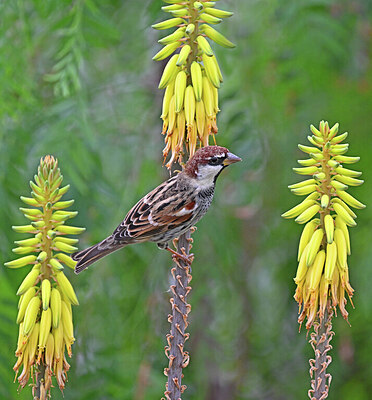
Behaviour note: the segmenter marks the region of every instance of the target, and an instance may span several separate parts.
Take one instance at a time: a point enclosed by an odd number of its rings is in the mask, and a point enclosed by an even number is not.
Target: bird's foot
[[[174,250],[168,247],[167,250],[172,253],[173,256],[172,257],[176,260],[178,259],[183,261],[184,262],[190,267],[194,259],[194,254],[187,254],[184,248],[181,248],[181,250],[182,254],[181,254]]]

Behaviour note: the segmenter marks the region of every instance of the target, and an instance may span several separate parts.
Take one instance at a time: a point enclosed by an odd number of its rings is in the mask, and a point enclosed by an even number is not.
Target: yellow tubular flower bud
[[[309,185],[313,185],[317,183],[318,182],[314,179],[312,178],[293,184],[288,186],[290,189],[303,187]]]
[[[311,219],[315,214],[319,212],[320,208],[320,206],[318,203],[313,205],[306,210],[301,213],[295,220],[295,222],[302,224],[305,223]]]
[[[312,166],[316,164],[317,164],[317,160],[311,159],[304,159],[302,160],[297,160],[297,161],[300,165],[305,167],[306,166]]]
[[[58,253],[54,255],[57,258],[67,266],[72,269],[74,269],[76,265],[77,262],[71,259],[71,257],[63,253]]]
[[[316,136],[318,137],[322,137],[323,136],[321,132],[313,125],[311,123],[310,128],[311,132]]]
[[[315,184],[313,185],[309,185],[302,187],[291,189],[291,192],[296,195],[305,195],[313,192],[316,191],[318,186]]]
[[[40,273],[40,270],[37,268],[33,268],[27,275],[24,279],[19,288],[17,292],[17,295],[20,295],[24,293],[30,288],[34,285]]]
[[[56,272],[56,277],[59,287],[62,292],[71,303],[75,305],[78,305],[79,303],[77,299],[76,295],[71,284],[63,272]]]
[[[220,80],[219,76],[218,71],[212,57],[208,56],[209,55],[204,55],[203,58],[203,62],[208,80],[217,88],[221,87],[220,86]],[[204,87],[203,85],[203,89],[204,91]]]
[[[208,23],[209,24],[218,24],[222,21],[221,19],[205,13],[201,13],[203,14],[200,14],[200,17],[203,21]]]
[[[20,268],[33,263],[36,259],[36,256],[32,255],[28,255],[30,256],[25,256],[9,262],[6,262],[4,265],[9,268]]]
[[[329,131],[327,138],[330,140],[331,139],[336,135],[337,135],[339,127],[339,123],[336,123]]]
[[[74,238],[69,238],[61,236],[58,236],[58,237],[57,241],[65,243],[71,245],[77,244],[79,240]]]
[[[172,97],[174,94],[174,78],[168,85],[166,88],[164,95],[162,107],[162,112],[161,117],[163,120],[168,116],[169,112],[170,101]]]
[[[190,53],[191,49],[192,48],[188,45],[184,45],[186,46],[183,46],[178,56],[177,62],[176,64],[177,66],[181,66],[185,64]]]
[[[337,191],[337,194],[344,202],[357,209],[362,209],[366,207],[365,205],[356,199],[348,193],[344,191]]]
[[[319,317],[320,319],[324,318],[325,310],[327,305],[328,295],[329,283],[325,278],[324,274],[323,273],[319,286]]]
[[[346,243],[347,250],[347,254],[350,255],[351,253],[350,243],[350,239],[348,229],[346,224],[342,218],[338,216],[337,216],[335,220],[335,222],[336,228],[340,229],[343,232]]]
[[[78,213],[77,211],[73,211],[67,212],[56,211],[52,216],[52,220],[59,222],[65,221],[76,216]]]
[[[191,35],[194,32],[195,28],[195,24],[188,24],[186,28],[185,32],[187,35]]]
[[[349,187],[346,185],[345,185],[342,183],[335,180],[333,180],[329,183],[337,190],[335,191],[340,190],[345,190]]]
[[[35,237],[35,238],[26,239],[18,241],[13,242],[19,246],[32,246],[37,245],[41,242],[40,241],[39,239]]]
[[[334,240],[337,246],[337,261],[339,264],[341,268],[346,268],[347,264],[347,247],[344,235],[341,229],[336,228],[334,234]]]
[[[161,39],[157,41],[161,44],[170,44],[175,42],[181,39],[185,36],[185,27],[183,26],[176,30],[171,34],[162,38],[163,39]],[[178,54],[176,54],[175,55],[178,59]]]
[[[37,351],[37,346],[39,337],[40,327],[40,323],[36,323],[33,328],[29,338],[27,346],[28,348],[28,362],[31,366],[34,363],[36,351]]]
[[[325,259],[325,252],[326,251],[322,250],[317,253],[317,254],[313,263],[311,266],[310,277],[308,284],[309,290],[313,291],[317,290],[319,285],[323,270]]]
[[[325,269],[324,273],[326,281],[330,283],[332,280],[333,275],[336,264],[337,258],[337,246],[335,242],[330,243],[332,244],[327,244],[326,259],[325,265]]]
[[[306,210],[311,206],[315,204],[317,202],[314,200],[304,200],[304,201],[294,207],[281,215],[284,218],[293,218],[304,212]]]
[[[44,349],[50,332],[51,326],[52,313],[50,308],[46,309],[48,310],[43,310],[41,315],[40,328],[40,332],[39,339],[38,343],[39,349]]]
[[[193,123],[195,116],[195,97],[193,87],[190,85],[186,87],[185,94],[185,98],[184,102],[185,114],[186,123],[189,125]]]
[[[320,155],[320,150],[318,148],[314,147],[306,146],[302,145],[298,145],[298,148],[302,151],[308,154],[315,154],[319,153]]]
[[[69,253],[77,252],[78,248],[70,245],[61,241],[57,240],[55,240],[53,244],[56,249]]]
[[[34,198],[30,198],[22,196],[20,196],[20,198],[24,203],[28,205],[33,206],[39,207],[40,205],[40,203],[36,200]]]
[[[335,172],[341,175],[342,175],[354,178],[362,175],[362,172],[352,170],[341,167],[343,166],[338,166],[340,167],[335,168]]]
[[[53,270],[57,271],[61,271],[65,268],[63,266],[57,259],[53,258],[51,260],[50,258],[49,264],[53,269]]]
[[[306,277],[307,272],[308,268],[306,264],[306,259],[308,248],[308,243],[301,255],[298,266],[296,276],[294,279],[295,283],[298,284]]]
[[[305,248],[309,242],[315,230],[320,223],[320,219],[313,219],[305,225],[301,235],[298,250],[298,255],[297,260],[301,260],[300,259]]]
[[[358,162],[360,159],[360,157],[353,157],[341,155],[338,155],[332,158],[335,159],[333,160],[347,164],[350,164]]]
[[[182,147],[182,143],[184,139],[185,129],[185,114],[184,110],[183,110],[178,113],[177,118],[178,137],[178,145],[180,149]]]
[[[175,125],[176,118],[175,105],[175,95],[173,95],[170,100],[169,105],[168,118],[169,116],[168,130],[168,134],[170,134],[173,132]]]
[[[53,288],[51,292],[50,307],[52,311],[52,322],[53,328],[57,328],[59,324],[60,320],[61,312],[61,296],[59,291],[55,288]]]
[[[18,338],[17,343],[17,348],[15,352],[15,354],[17,357],[22,354],[21,353],[27,341],[27,337],[23,334],[23,322],[21,322],[19,328]]]
[[[329,197],[327,194],[323,194],[325,195],[322,195],[321,200],[321,208],[324,209],[328,207],[329,205],[330,198]]]
[[[224,18],[232,16],[233,14],[234,13],[230,12],[214,8],[212,8],[206,7],[205,9],[204,7],[204,12],[218,18]]]
[[[54,351],[54,337],[52,333],[49,333],[48,336],[46,344],[45,355],[45,361],[47,365],[50,369],[52,368]]]
[[[177,17],[183,17],[188,15],[188,10],[186,9],[180,9],[178,10],[174,10],[170,13],[174,16]]]
[[[314,232],[310,241],[306,259],[306,265],[310,267],[313,263],[317,254],[324,235],[323,229],[319,228]]]
[[[47,257],[47,255],[46,251],[41,251],[43,252],[40,252],[37,258],[37,262],[41,263],[45,261]]]
[[[335,203],[334,202],[333,207],[338,216],[349,226],[356,226],[356,222],[354,220],[345,209],[344,207],[337,203]]]
[[[320,170],[315,166],[310,166],[308,167],[298,167],[292,168],[294,172],[298,173],[296,174],[307,175],[311,175],[316,173]]]
[[[18,324],[23,320],[26,309],[31,299],[35,296],[36,292],[36,288],[34,287],[32,287],[28,289],[22,296],[21,302],[19,304],[19,308],[16,322]]]
[[[208,25],[204,24],[200,26],[200,31],[206,35],[209,38],[221,46],[228,48],[234,48],[236,44],[234,44],[216,30]]]
[[[191,74],[192,84],[195,96],[196,101],[198,102],[201,100],[202,96],[202,73],[201,68],[199,63],[195,61],[193,61],[190,68]]]
[[[24,322],[23,331],[24,335],[28,335],[31,331],[35,325],[36,319],[38,315],[40,308],[41,300],[38,296],[34,296],[30,301],[26,309],[24,318]]]
[[[198,36],[197,39],[198,46],[200,47],[204,54],[205,54],[208,56],[213,56],[214,53],[213,52],[208,41],[202,36]]]
[[[186,88],[187,75],[186,75],[185,71],[179,71],[176,77],[175,84],[175,109],[176,113],[180,112],[183,106],[185,90]]]
[[[42,211],[40,209],[36,209],[24,208],[20,207],[19,209],[22,213],[27,214],[32,216],[41,217],[42,215]]]
[[[203,100],[200,100],[200,101],[196,103],[196,122],[197,130],[199,134],[199,137],[202,137],[204,130],[206,118],[205,117],[205,108]]]
[[[69,200],[67,201],[63,201],[57,202],[53,205],[53,209],[55,210],[58,210],[70,207],[74,202],[74,200]]]
[[[164,59],[169,56],[179,47],[180,44],[177,40],[176,42],[168,44],[165,46],[157,53],[155,55],[153,58],[153,60],[159,61]]]
[[[202,79],[203,85],[203,94],[202,96],[204,104],[205,110],[207,116],[211,116],[214,114],[214,110],[212,94],[210,85],[209,80],[206,76],[203,76],[203,81]]]
[[[332,199],[332,204],[334,204],[336,203],[341,205],[349,215],[353,218],[357,218],[357,216],[351,208],[344,202],[340,199],[336,197]]]
[[[43,279],[41,286],[42,300],[42,302],[43,310],[47,310],[49,306],[50,297],[51,293],[51,284],[49,280],[50,279]]]
[[[324,225],[327,241],[329,244],[333,243],[334,227],[334,221],[331,215],[326,215],[324,218]]]
[[[53,328],[52,333],[53,333],[54,341],[54,354],[55,362],[58,362],[62,357],[63,359],[63,328],[62,324],[59,324],[57,328]]]
[[[160,30],[167,29],[171,28],[184,23],[185,21],[184,19],[177,17],[179,18],[173,18],[163,21],[159,23],[155,24],[152,25],[152,28]]]
[[[13,248],[12,251],[13,253],[21,255],[25,254],[29,254],[30,252],[34,252],[37,250],[33,247],[23,247],[25,246],[21,247]],[[16,267],[19,268],[21,267]]]
[[[72,316],[70,311],[68,307],[64,301],[62,301],[61,304],[61,315],[63,327],[64,335],[70,340],[68,341],[73,341],[74,339],[73,329]]]
[[[358,186],[364,183],[364,180],[358,179],[348,176],[337,174],[336,176],[335,174],[335,179],[340,182],[348,186]]]

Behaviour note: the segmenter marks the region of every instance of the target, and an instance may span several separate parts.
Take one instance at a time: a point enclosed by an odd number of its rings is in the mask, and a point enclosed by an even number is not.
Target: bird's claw
[[[194,254],[187,254],[184,248],[182,246],[181,251],[182,254],[181,254],[174,250],[170,248],[168,248],[166,249],[172,253],[172,257],[176,262],[177,258],[179,260],[181,260],[190,266],[192,263],[194,259]]]

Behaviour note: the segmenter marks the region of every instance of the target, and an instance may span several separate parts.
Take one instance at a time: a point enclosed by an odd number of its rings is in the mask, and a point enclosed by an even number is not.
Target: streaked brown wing
[[[115,240],[140,242],[150,240],[154,237],[162,234],[183,224],[192,218],[193,214],[192,211],[196,205],[194,196],[194,192],[191,188],[179,187],[177,177],[173,177],[156,188],[144,197],[129,211],[124,220],[116,229],[113,233]]]

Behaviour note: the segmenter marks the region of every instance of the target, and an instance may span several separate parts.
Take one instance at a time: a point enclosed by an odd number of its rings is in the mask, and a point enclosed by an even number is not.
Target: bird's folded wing
[[[144,241],[149,240],[156,235],[168,232],[185,223],[193,217],[193,211],[196,207],[195,194],[193,190],[184,187],[180,191],[176,177],[174,177],[165,182],[149,193],[143,198],[129,211],[124,220],[116,229],[113,234],[114,238],[117,240],[135,239],[137,241]]]

